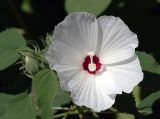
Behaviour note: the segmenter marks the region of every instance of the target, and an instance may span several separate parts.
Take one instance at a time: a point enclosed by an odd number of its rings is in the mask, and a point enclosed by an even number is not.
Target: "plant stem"
[[[149,114],[153,112],[145,110],[144,110],[139,110],[140,113],[145,113]]]
[[[52,107],[53,110],[70,110],[70,108],[66,107]]]
[[[60,118],[61,117],[65,117],[69,115],[76,115],[80,113],[76,110],[73,111],[69,111],[64,113],[58,114],[54,116],[53,115],[53,119]]]

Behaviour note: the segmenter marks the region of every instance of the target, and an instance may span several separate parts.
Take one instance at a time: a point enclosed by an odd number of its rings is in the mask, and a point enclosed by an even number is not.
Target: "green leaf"
[[[41,109],[41,113],[42,119],[52,119],[52,102],[55,97],[57,93],[58,85],[59,85],[58,82],[56,74],[52,71],[48,69],[45,69],[41,71],[37,74],[35,76],[33,79],[33,88],[35,91],[36,96],[37,100],[37,103],[40,109]]]
[[[61,106],[65,104],[70,102],[71,100],[70,94],[69,93],[65,91],[60,88],[59,89],[57,92],[57,94],[54,100],[53,99],[53,104],[52,104],[54,107],[59,106]]]
[[[138,107],[141,101],[148,96],[153,93],[153,90],[144,88],[139,86],[136,86],[133,90],[132,94],[135,100],[136,106],[137,107]]]
[[[154,73],[160,74],[160,65],[158,65],[158,64],[153,57],[153,56],[144,52],[136,52],[140,61],[141,65],[143,70],[148,71]]]
[[[53,99],[52,107],[55,107],[55,111],[54,109],[53,112],[54,114],[57,110],[56,109],[56,107],[64,106],[63,105],[68,103],[71,102],[71,98],[69,93],[63,90],[59,87],[58,92],[57,90],[57,94],[54,100]]]
[[[117,112],[116,117],[115,119],[135,119],[134,115],[125,113],[118,113]]]
[[[160,91],[156,91],[158,92],[153,93],[147,97],[139,103],[138,108],[140,111],[141,112],[145,114],[149,114],[152,113],[152,106],[155,102],[155,101],[160,99]]]
[[[3,119],[36,119],[36,115],[35,106],[33,102],[32,101],[31,95],[29,95],[26,93],[22,93],[16,96],[12,99],[10,100],[8,108],[5,114],[5,118]]]
[[[32,14],[33,12],[33,10],[31,6],[31,0],[23,0],[23,1],[20,8],[21,8],[21,10],[25,13]]]
[[[65,8],[67,12],[67,13],[71,13],[77,11],[83,11],[87,12],[92,13],[98,16],[99,15],[109,6],[112,1],[113,0],[65,0]]]
[[[137,86],[133,89],[133,90],[132,94],[135,100],[136,106],[138,106],[141,100],[141,87]]]
[[[13,64],[15,62],[16,62],[19,57],[19,53],[18,55],[17,49],[20,49],[18,48],[26,46],[26,43],[24,37],[19,33],[18,33],[16,29],[9,29],[0,33],[0,70],[2,70]]]
[[[15,96],[11,95],[2,93],[0,95],[0,119],[4,119],[5,113],[8,107],[8,103],[10,100],[11,99]]]

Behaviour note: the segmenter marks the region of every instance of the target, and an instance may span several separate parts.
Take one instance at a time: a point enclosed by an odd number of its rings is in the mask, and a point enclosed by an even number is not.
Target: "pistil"
[[[86,57],[85,57],[84,61],[82,65],[84,70],[88,71],[88,73],[93,74],[94,74],[101,69],[102,64],[100,63],[99,58],[93,53],[95,52],[88,52]]]

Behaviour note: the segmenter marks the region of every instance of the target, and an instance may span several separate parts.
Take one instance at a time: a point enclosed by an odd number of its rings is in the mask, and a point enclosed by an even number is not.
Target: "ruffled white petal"
[[[116,82],[117,88],[118,89],[121,91],[123,91],[127,93],[130,93],[136,85],[137,85],[142,81],[143,77],[142,69],[141,69],[138,58],[135,59],[135,60],[129,63],[125,63],[120,65],[108,66],[107,69],[108,72],[112,78]]]
[[[125,24],[119,17],[109,16],[103,16],[99,18],[98,19],[99,23],[103,32],[103,38],[101,39],[99,39],[99,43],[97,46],[97,52],[98,52],[102,63],[105,64],[110,64],[119,62],[127,59],[131,57],[135,54],[135,49],[138,45],[138,40],[136,34],[135,34],[131,31],[129,29]]]
[[[110,96],[106,91],[99,87],[99,85],[97,85],[96,80],[94,75],[90,75],[84,71],[81,71],[80,73],[76,75],[69,81],[68,86],[71,91],[71,95],[74,103],[80,106],[85,106],[99,112],[100,111],[105,110],[109,108],[114,104],[115,100],[115,95]]]
[[[71,47],[63,42],[56,40],[54,40],[50,46],[46,54],[46,59],[48,60],[50,68],[52,69],[59,70],[54,66],[56,65],[65,66],[65,65],[73,67],[78,66],[80,67],[81,65],[82,60],[83,62],[83,58],[82,54],[75,49]]]
[[[57,40],[62,42],[68,45],[74,49],[80,52],[81,54],[86,55],[86,53],[91,51],[95,51],[98,37],[98,24],[95,16],[91,14],[83,12],[77,12],[70,14],[65,18],[63,22],[62,22],[56,26],[54,32],[54,36],[55,40]],[[59,48],[60,50],[62,49],[60,48]],[[65,50],[67,50],[66,48]],[[70,56],[72,56],[71,54]]]
[[[91,14],[82,12],[78,12],[68,15],[65,19],[65,20],[56,26],[54,32],[54,39],[49,48],[46,54],[46,58],[49,63],[50,68],[56,70],[58,74],[58,76],[60,80],[61,87],[68,91],[69,91],[68,86],[68,80],[78,71],[82,69],[82,64],[84,60],[84,58],[89,51],[94,51],[96,48],[97,41],[98,35],[98,28],[97,21],[95,16]]]
[[[60,69],[55,71],[57,71],[57,72],[60,83],[61,88],[67,91],[71,92],[72,91],[68,88],[68,84],[71,79],[76,75],[80,73],[79,72],[82,70],[75,67],[61,67],[57,66],[55,67]]]

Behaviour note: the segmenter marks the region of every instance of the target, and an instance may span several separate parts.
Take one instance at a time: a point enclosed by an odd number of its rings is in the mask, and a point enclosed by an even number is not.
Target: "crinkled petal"
[[[135,49],[138,45],[138,41],[136,33],[135,35],[132,31],[131,32],[125,23],[118,17],[110,16],[103,16],[99,18],[98,19],[99,23],[103,32],[103,38],[101,39],[100,40],[97,46],[97,51],[101,60],[101,63],[106,64],[110,64],[119,62],[127,59],[131,57],[135,54]]]
[[[123,92],[129,93],[133,90],[134,86],[138,85],[140,81],[141,82],[143,78],[142,68],[141,70],[140,64],[138,59],[137,57],[134,61],[127,63],[122,64],[120,65],[108,66],[107,69],[108,72],[114,80],[115,81],[117,86],[120,91],[125,91]]]
[[[80,74],[78,73],[82,70],[75,67],[62,66],[64,67],[57,65],[55,67],[57,72],[60,83],[61,88],[67,91],[71,91],[70,90],[68,87],[68,83],[72,78],[73,77],[78,74]]]
[[[74,75],[82,69],[82,65],[84,58],[86,55],[88,51],[92,51],[95,49],[97,41],[98,33],[98,28],[97,21],[95,16],[91,14],[82,12],[77,12],[69,15],[65,18],[65,20],[56,26],[54,32],[54,39],[49,48],[46,54],[46,59],[48,60],[50,68],[56,70],[58,74],[58,76],[60,80],[61,87],[66,90],[69,91],[68,86],[68,80],[70,80],[72,75]]]
[[[109,108],[114,104],[115,100],[115,95],[108,95],[108,93],[97,85],[95,76],[94,75],[90,75],[84,71],[81,71],[80,73],[75,76],[69,81],[68,86],[71,92],[71,97],[72,95],[73,101],[74,103],[80,106],[85,106],[99,112],[100,111],[105,110]]]
[[[68,45],[79,52],[84,55],[86,55],[86,53],[91,51],[95,51],[98,37],[98,24],[95,16],[91,14],[83,12],[76,12],[71,14],[70,14],[65,18],[63,22],[59,23],[55,28],[54,33],[54,39],[62,42]],[[71,56],[73,55],[71,54],[66,54]],[[61,47],[59,46],[60,47],[59,49],[61,50]],[[67,50],[66,48],[65,50]]]
[[[58,70],[60,70],[56,68],[55,65],[58,66],[56,65],[61,66],[66,66],[64,65],[72,67],[79,66],[80,68],[81,64],[81,63],[83,59],[83,58],[82,54],[77,51],[75,51],[77,50],[73,48],[63,42],[56,40],[54,40],[50,46],[46,54],[46,59],[48,60],[50,68],[53,69]]]

